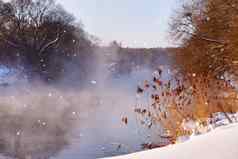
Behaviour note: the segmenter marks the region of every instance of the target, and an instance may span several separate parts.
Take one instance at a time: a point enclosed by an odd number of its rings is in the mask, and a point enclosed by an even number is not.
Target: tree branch
[[[178,30],[178,32],[186,33],[187,34],[191,36],[193,36],[205,41],[212,42],[220,44],[223,44],[224,46],[225,42],[223,41],[221,41],[219,40],[206,37],[207,36],[200,35],[193,33],[183,30]]]
[[[55,44],[59,41],[59,37],[58,36],[55,40],[51,41],[45,45],[40,49],[39,54],[41,54],[47,49]]]

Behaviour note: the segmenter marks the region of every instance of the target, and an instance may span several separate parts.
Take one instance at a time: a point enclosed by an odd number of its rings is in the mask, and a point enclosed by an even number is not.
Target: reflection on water
[[[66,147],[69,143],[69,132],[72,130],[73,124],[76,120],[74,113],[72,113],[73,108],[62,95],[56,92],[52,93],[46,90],[35,89],[31,90],[30,94],[24,89],[15,90],[14,92],[11,90],[1,89],[4,90],[1,94],[0,101],[0,150],[1,154],[7,157],[22,159],[47,159],[55,155]]]
[[[141,74],[133,74],[132,78],[123,78],[113,81],[112,84],[107,83],[107,86],[99,86],[99,88],[93,88],[81,94],[82,99],[80,103],[87,103],[87,106],[81,105],[80,110],[80,117],[78,129],[75,129],[71,140],[71,145],[57,156],[51,159],[75,159],[79,158],[86,159],[91,159],[126,154],[142,150],[141,144],[153,141],[163,145],[166,141],[160,138],[161,131],[162,131],[160,127],[152,129],[153,131],[142,128],[134,112],[134,107],[136,103],[136,99],[135,90],[137,83],[143,79]],[[128,117],[128,124],[126,125],[121,121],[124,116]],[[152,73],[149,71],[144,73],[148,74],[147,78]]]
[[[59,88],[53,88],[45,87],[41,85],[27,86],[19,88],[14,86],[2,89],[0,96],[0,152],[5,158],[32,159],[90,159],[125,154],[141,150],[141,144],[152,141],[164,142],[159,136],[161,132],[160,128],[150,131],[141,127],[139,121],[136,117],[133,106],[136,104],[135,91],[137,83],[142,78],[134,74],[131,79],[120,77],[122,78],[107,83],[107,85],[92,85],[85,90],[66,90]],[[128,124],[126,125],[121,121],[124,116],[128,117]],[[150,71],[145,73],[151,74]]]

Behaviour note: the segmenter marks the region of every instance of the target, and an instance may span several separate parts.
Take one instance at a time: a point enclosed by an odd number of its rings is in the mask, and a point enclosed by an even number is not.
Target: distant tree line
[[[168,48],[165,49],[161,48],[126,48],[121,46],[121,44],[116,41],[114,41],[107,47],[101,48],[105,54],[111,55],[111,58],[109,58],[110,63],[115,64],[114,67],[114,74],[118,75],[125,74],[129,74],[134,71],[136,70],[149,69],[153,69],[151,70],[158,68],[159,65],[172,65],[173,61],[171,57],[170,59],[170,55],[172,55],[172,51]]]

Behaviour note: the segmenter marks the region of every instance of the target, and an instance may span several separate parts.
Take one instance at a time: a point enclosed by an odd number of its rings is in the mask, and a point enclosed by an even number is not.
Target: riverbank
[[[237,159],[238,155],[238,123],[234,124],[219,127],[209,133],[197,136],[192,137],[189,141],[182,143],[152,150],[136,153],[128,155],[111,158],[109,159],[192,159]]]

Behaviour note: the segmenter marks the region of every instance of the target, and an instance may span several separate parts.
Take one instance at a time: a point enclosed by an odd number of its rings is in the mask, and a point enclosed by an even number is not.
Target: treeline
[[[160,65],[170,65],[169,60],[170,60],[168,56],[168,50],[164,49],[157,48],[149,49],[138,49],[126,48],[122,48],[118,53],[118,59],[117,57],[118,63],[118,69],[117,69],[119,74],[125,72],[126,70],[129,72],[133,71],[133,69],[141,69],[146,68],[151,69],[155,69]]]
[[[84,30],[81,24],[77,22],[73,16],[63,9],[63,7],[58,4],[53,0],[12,0],[9,2],[0,1],[0,58],[1,64],[13,66],[23,66],[26,74],[29,79],[33,78],[37,76],[48,82],[52,81],[60,77],[66,71],[64,65],[65,63],[69,62],[77,66],[79,72],[85,72],[87,68],[84,63],[91,56],[93,44],[90,36]]]
[[[106,55],[110,54],[112,56],[107,59],[108,65],[111,63],[115,63],[114,72],[116,74],[130,73],[135,67],[139,66],[156,67],[160,58],[166,54],[166,49],[137,49],[123,48],[115,42],[112,42],[112,45],[108,47],[101,47],[96,45],[96,38],[87,33],[82,26],[82,24],[77,21],[74,16],[70,14],[60,5],[55,2],[55,0],[12,0],[7,2],[0,0],[0,61],[1,65],[18,67],[19,66],[23,67],[24,73],[29,80],[37,79],[41,79],[47,82],[54,82],[63,78],[73,82],[74,81],[80,82],[87,79],[97,66],[95,66],[98,57],[98,53]]]
[[[159,65],[170,65],[173,63],[172,58],[170,57],[170,53],[172,57],[172,52],[170,49],[156,48],[124,48],[118,43],[119,42],[113,41],[109,47],[103,47],[99,48],[104,51],[101,51],[107,56],[108,62],[113,68],[115,74],[119,75],[124,74],[128,74],[136,70],[145,69],[150,69],[154,70],[154,69],[158,68]]]

